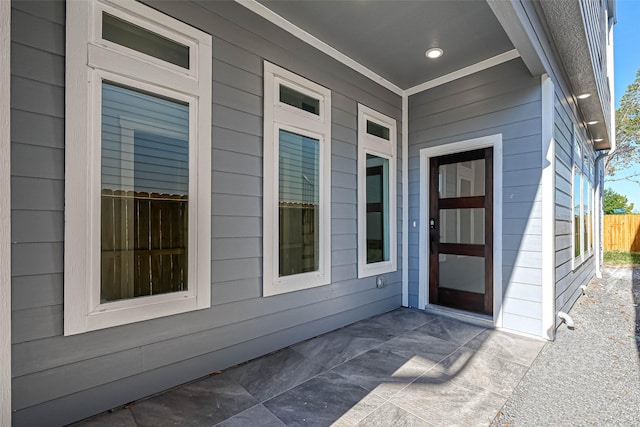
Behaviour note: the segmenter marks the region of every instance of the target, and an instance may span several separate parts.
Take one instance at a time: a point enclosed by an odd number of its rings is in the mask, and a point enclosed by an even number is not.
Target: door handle
[[[430,227],[429,231],[430,239],[430,253],[434,255],[436,251],[439,238],[439,234],[435,227],[435,221],[434,219],[430,219]]]

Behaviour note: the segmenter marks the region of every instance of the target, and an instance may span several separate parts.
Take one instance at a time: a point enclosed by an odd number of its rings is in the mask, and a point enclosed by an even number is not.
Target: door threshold
[[[491,328],[495,327],[492,317],[488,315],[469,312],[448,307],[433,304],[425,305],[425,311],[430,313],[437,314],[468,322],[476,324],[480,326]]]

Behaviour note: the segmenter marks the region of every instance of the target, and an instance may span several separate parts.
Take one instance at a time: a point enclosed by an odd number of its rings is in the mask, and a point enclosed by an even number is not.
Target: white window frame
[[[358,278],[362,278],[392,272],[397,270],[397,226],[396,169],[397,129],[396,120],[380,113],[362,104],[358,104]],[[367,263],[367,226],[366,222],[367,214],[366,187],[366,159],[367,153],[389,161],[388,195],[389,199],[389,260],[375,263]],[[367,121],[389,128],[389,140],[367,133]]]
[[[211,36],[140,3],[129,0],[97,0],[81,1],[69,0],[66,4],[67,11],[66,44],[66,101],[65,200],[64,335],[70,335],[211,307],[211,245],[210,241],[211,193]],[[147,296],[105,303],[100,302],[100,262],[101,132],[102,83],[104,79],[130,88],[184,102],[189,105],[189,147],[188,290],[166,294]],[[102,39],[102,15],[103,11],[189,47],[190,56],[189,70]]]
[[[331,90],[264,60],[264,177],[263,200],[263,297],[275,295],[330,284],[331,278]],[[280,129],[319,140],[319,228],[319,269],[316,271],[280,277],[279,272],[279,133]],[[319,115],[299,109],[280,101],[279,90],[281,84],[319,100]]]

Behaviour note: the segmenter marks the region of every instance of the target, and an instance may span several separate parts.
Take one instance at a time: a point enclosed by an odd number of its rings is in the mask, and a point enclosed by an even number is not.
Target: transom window
[[[268,296],[323,285],[330,283],[331,266],[330,239],[330,217],[331,95],[329,90],[268,62],[264,62],[264,208],[263,295]]]
[[[358,277],[365,277],[397,270],[396,215],[396,192],[394,183],[396,182],[396,121],[365,106],[358,104]]]
[[[110,3],[91,0],[67,2],[66,164],[65,177],[65,335],[73,334],[210,307],[210,290],[211,58],[211,36],[137,2]]]

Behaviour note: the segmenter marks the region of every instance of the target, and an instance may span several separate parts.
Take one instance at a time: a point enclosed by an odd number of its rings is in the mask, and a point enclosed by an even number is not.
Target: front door
[[[429,303],[477,313],[493,315],[493,148],[482,149],[430,158],[429,222]]]

